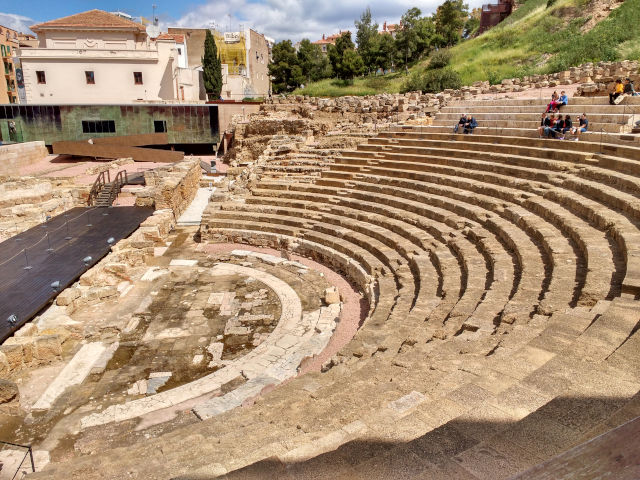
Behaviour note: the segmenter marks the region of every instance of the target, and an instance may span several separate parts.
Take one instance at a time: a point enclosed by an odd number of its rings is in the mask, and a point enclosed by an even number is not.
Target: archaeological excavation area
[[[1,249],[29,228],[41,228],[44,204],[55,205],[44,217],[86,205],[97,170],[137,172],[146,182],[121,188],[111,207],[93,207],[96,216],[125,206],[150,210],[132,234],[114,242],[106,253],[0,345],[0,441],[7,442],[0,451],[0,480],[24,472],[32,479],[448,479],[465,480],[579,478],[634,479],[640,476],[640,181],[640,140],[633,126],[640,117],[640,100],[630,97],[612,107],[608,98],[577,90],[563,114],[587,114],[591,128],[576,141],[537,138],[540,113],[547,107],[538,90],[560,86],[559,78],[532,79],[538,91],[506,85],[492,92],[470,91],[324,99],[300,97],[273,98],[252,115],[234,115],[228,131],[234,137],[224,157],[186,156],[176,163],[62,161],[4,177],[0,192]],[[462,113],[474,115],[479,125],[471,136],[451,132]],[[620,69],[638,66],[603,64],[592,75],[603,83]]]

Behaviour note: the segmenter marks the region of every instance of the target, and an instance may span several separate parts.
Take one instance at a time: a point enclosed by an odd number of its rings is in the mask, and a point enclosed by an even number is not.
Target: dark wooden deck
[[[32,318],[50,302],[65,288],[74,282],[108,253],[110,249],[109,238],[115,243],[133,233],[145,219],[153,213],[151,209],[136,207],[115,207],[111,208],[75,208],[40,225],[0,243],[0,343]],[[50,286],[56,281],[61,282],[57,292]],[[14,325],[8,320],[14,314],[17,320]],[[85,257],[91,257],[90,261],[84,262]]]

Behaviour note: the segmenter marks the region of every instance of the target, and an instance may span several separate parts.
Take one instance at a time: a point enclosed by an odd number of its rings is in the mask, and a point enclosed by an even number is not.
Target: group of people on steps
[[[569,98],[563,90],[559,96],[556,91],[552,95],[551,102],[547,105],[547,109],[542,113],[539,127],[538,128],[538,134],[541,139],[542,137],[564,140],[567,134],[571,134],[575,137],[571,140],[578,141],[580,134],[588,131],[589,123],[586,113],[583,113],[578,119],[578,124],[575,125],[570,115],[564,115],[560,114],[560,108],[569,104]]]
[[[540,124],[538,131],[539,138],[551,138],[564,140],[568,133],[573,135],[572,141],[579,141],[580,135],[588,131],[589,127],[589,121],[585,112],[577,118],[577,126],[570,115],[564,115],[560,114],[560,108],[569,104],[569,99],[564,90],[559,96],[555,90],[552,95],[551,100],[546,109],[541,115]],[[615,105],[619,103],[625,95],[640,96],[640,93],[635,91],[633,83],[630,78],[625,78],[624,84],[621,79],[616,80],[613,90],[609,95],[610,104]],[[454,128],[454,133],[472,134],[474,129],[479,125],[473,115],[463,114]],[[640,120],[635,124],[640,128]]]

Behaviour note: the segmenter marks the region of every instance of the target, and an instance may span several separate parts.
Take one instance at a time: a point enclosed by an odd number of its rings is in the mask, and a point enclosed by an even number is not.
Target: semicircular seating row
[[[332,159],[318,180],[294,182],[265,175],[250,186],[252,193],[240,202],[209,204],[202,221],[202,241],[234,242],[285,249],[312,257],[342,273],[368,297],[371,311],[352,341],[339,352],[327,373],[309,374],[281,386],[252,408],[229,411],[217,422],[204,422],[145,443],[144,454],[168,473],[185,473],[183,457],[194,441],[216,436],[216,445],[198,445],[198,460],[190,456],[190,470],[216,462],[231,470],[275,455],[285,464],[298,451],[311,458],[363,437],[380,439],[375,449],[364,443],[325,464],[333,479],[363,471],[381,458],[414,462],[419,458],[434,469],[430,478],[506,478],[637,415],[640,386],[640,308],[635,299],[640,293],[640,147],[609,143],[602,154],[599,143],[546,141],[516,135],[453,135],[436,128],[396,128]],[[114,454],[106,460],[114,472],[129,472],[138,467]],[[301,420],[288,419],[293,412],[305,412]],[[167,444],[176,445],[170,452],[155,453]],[[444,466],[466,471],[457,477]]]
[[[596,361],[607,359],[631,340],[640,319],[640,308],[633,300],[640,292],[640,181],[637,164],[640,160],[640,147],[588,142],[555,142],[514,135],[454,135],[433,129],[405,127],[382,133],[354,151],[344,151],[314,183],[263,178],[252,187],[252,195],[242,203],[222,204],[206,218],[206,237],[292,248],[302,253],[310,254],[348,274],[355,263],[367,274],[350,277],[365,291],[371,289],[372,313],[352,343],[341,353],[347,364],[356,364],[377,351],[400,352],[407,339],[418,343],[429,342],[433,335],[447,340],[434,344],[434,351],[465,343],[467,351],[489,355],[502,348],[502,356],[518,358],[524,371],[530,373],[521,350],[535,345],[553,353],[579,351],[579,360]],[[632,311],[627,323],[612,321],[616,307]],[[525,331],[531,327],[520,343],[514,338],[505,346],[505,333]],[[564,313],[586,318],[573,324],[560,322]],[[584,350],[596,337],[601,344]]]

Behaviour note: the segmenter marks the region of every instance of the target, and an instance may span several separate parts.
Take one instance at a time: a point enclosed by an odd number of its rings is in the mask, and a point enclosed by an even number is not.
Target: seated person
[[[560,107],[568,105],[568,97],[565,92],[566,91],[562,91],[560,96],[556,104],[556,112],[559,111]]]
[[[473,134],[473,131],[478,125],[474,117],[472,116],[467,116],[467,121],[464,127],[464,134]]]
[[[550,120],[546,112],[543,112],[541,116],[540,122],[540,126],[538,128],[538,132],[539,138],[543,138],[542,137],[545,131],[545,127],[549,127],[550,125]]]
[[[456,133],[457,134],[460,128],[464,128],[464,126],[467,122],[467,115],[465,114],[463,114],[459,120],[459,121],[454,127],[454,133]]]
[[[559,99],[557,92],[554,91],[551,98],[551,102],[548,105],[546,111],[548,113],[554,111],[555,111],[557,103],[558,103],[558,97]]]
[[[624,91],[624,87],[621,80],[617,79],[615,83],[614,90],[613,92],[609,94],[609,99],[610,105],[614,105],[617,104],[616,100],[622,95]]]
[[[563,141],[567,132],[571,132],[573,128],[572,120],[570,115],[566,115],[564,121],[564,126],[562,129],[562,136],[559,138]]]
[[[634,84],[630,78],[626,78],[625,81],[623,90],[623,94],[626,95],[635,96],[639,96],[640,94],[640,93],[636,92],[635,93]]]
[[[589,122],[587,118],[586,113],[583,113],[579,119],[579,127],[574,127],[571,133],[575,135],[574,141],[578,141],[581,133],[584,133],[588,131]]]
[[[549,125],[544,128],[543,132],[545,137],[549,138],[552,134],[553,130],[555,126],[556,122],[555,114],[551,113],[548,119],[549,121]]]
[[[561,117],[563,116],[559,116],[553,127],[549,132],[549,136],[550,136],[554,138],[561,138],[562,132],[565,126],[565,120]]]

